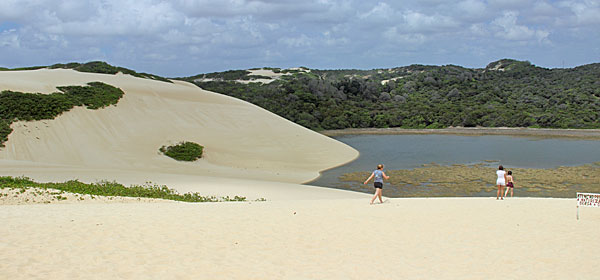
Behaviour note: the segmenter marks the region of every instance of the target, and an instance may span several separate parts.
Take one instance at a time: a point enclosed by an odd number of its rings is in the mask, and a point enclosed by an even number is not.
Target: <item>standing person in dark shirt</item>
[[[375,194],[371,200],[370,204],[373,204],[376,198],[379,198],[380,203],[383,203],[382,197],[383,181],[385,179],[389,179],[389,175],[388,177],[383,171],[384,166],[383,164],[379,164],[376,169],[364,183],[365,184],[367,184],[373,177],[374,179]]]

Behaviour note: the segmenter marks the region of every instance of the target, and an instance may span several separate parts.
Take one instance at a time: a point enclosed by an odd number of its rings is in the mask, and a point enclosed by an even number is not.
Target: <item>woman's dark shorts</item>
[[[376,188],[383,189],[383,183],[379,182],[374,182],[374,187]]]

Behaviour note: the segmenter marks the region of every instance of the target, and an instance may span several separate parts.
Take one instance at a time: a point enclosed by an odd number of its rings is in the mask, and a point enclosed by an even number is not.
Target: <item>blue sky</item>
[[[358,69],[384,68],[417,64],[439,65],[452,64],[468,67],[484,67],[490,62],[503,58],[527,60],[536,65],[549,68],[576,66],[600,61],[600,0],[558,1],[536,0],[472,0],[450,1],[435,0],[395,1],[327,0],[224,0],[220,1],[190,0],[159,1],[155,0],[1,0],[0,5],[0,67],[17,67],[100,60],[116,65],[169,77],[194,75],[200,73],[267,66],[284,68],[302,66],[323,69],[353,68]]]

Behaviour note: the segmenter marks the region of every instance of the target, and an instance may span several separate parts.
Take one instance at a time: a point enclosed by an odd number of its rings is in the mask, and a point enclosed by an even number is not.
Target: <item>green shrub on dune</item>
[[[0,67],[0,71],[17,71],[32,70],[36,70],[44,68],[47,68],[44,66],[30,66],[32,67],[27,67],[11,68]]]
[[[0,148],[13,130],[9,127],[12,122],[22,120],[27,121],[48,119],[52,119],[69,110],[76,106],[85,106],[89,109],[97,109],[116,104],[125,93],[120,89],[100,82],[92,82],[85,86],[71,86],[57,87],[62,92],[56,92],[51,94],[31,93],[25,93],[13,91],[4,91],[0,92]]]
[[[0,120],[0,147],[2,147],[4,142],[7,140],[8,140],[8,136],[12,131],[12,129],[10,127],[10,122],[9,122],[5,120]]]
[[[101,61],[92,61],[84,64],[76,63],[59,64],[55,64],[49,67],[51,69],[72,69],[77,71],[84,72],[106,74],[116,74],[120,72],[124,74],[131,75],[135,77],[157,80],[165,82],[172,83],[170,80],[156,75],[145,73],[139,73],[133,70],[122,67],[113,66],[105,62]]]
[[[116,104],[123,94],[121,90],[112,86],[99,82],[90,82],[87,87],[75,86],[70,86],[58,87],[58,89],[65,93],[75,104],[75,106],[85,106],[89,109],[97,109]]]
[[[196,143],[190,142],[182,142],[175,145],[169,146],[162,146],[159,150],[164,154],[176,160],[181,161],[194,161],[202,157],[203,149],[204,147]]]
[[[145,73],[139,73],[133,70],[122,67],[114,66],[102,61],[93,61],[91,62],[83,63],[83,64],[75,62],[68,63],[64,64],[56,64],[49,66],[36,66],[15,68],[9,69],[11,68],[0,67],[0,71],[14,71],[35,70],[47,68],[50,69],[72,69],[76,71],[83,72],[95,73],[104,74],[109,74],[113,75],[119,73],[119,72],[141,78],[163,81],[164,82],[172,83],[172,81],[166,78],[159,76],[151,74]]]

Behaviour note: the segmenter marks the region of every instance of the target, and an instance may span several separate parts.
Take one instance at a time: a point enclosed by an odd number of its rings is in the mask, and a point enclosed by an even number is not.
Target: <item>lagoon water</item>
[[[351,135],[335,137],[336,140],[346,143],[359,151],[361,155],[356,160],[343,166],[323,172],[321,177],[309,183],[313,185],[337,188],[343,185],[338,179],[341,174],[360,171],[372,172],[378,163],[384,163],[386,170],[409,169],[420,167],[424,164],[435,163],[442,165],[483,163],[496,167],[501,164],[509,168],[553,168],[561,166],[574,166],[592,163],[600,161],[600,141],[560,138],[545,138],[502,136],[474,136],[440,135],[433,134],[429,135]]]

